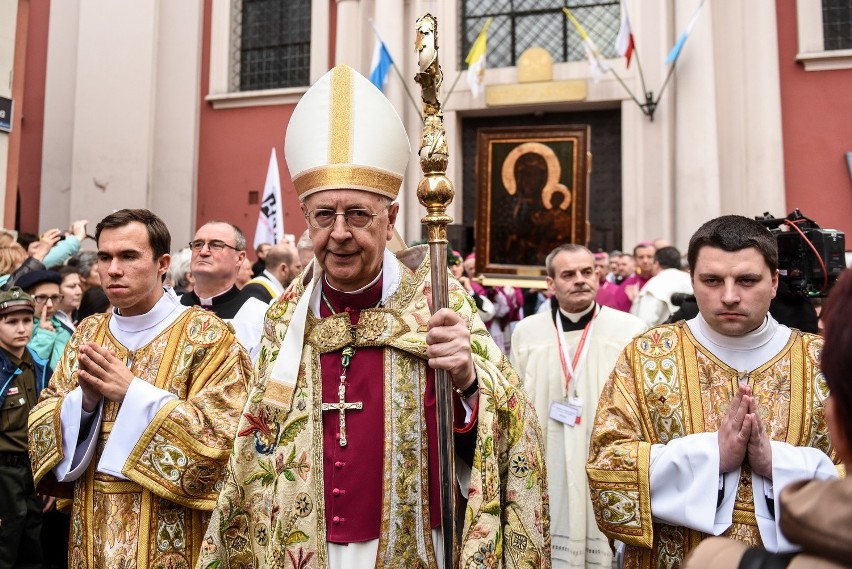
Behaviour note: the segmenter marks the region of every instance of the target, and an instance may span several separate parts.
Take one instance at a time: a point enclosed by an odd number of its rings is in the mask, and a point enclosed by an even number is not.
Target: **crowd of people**
[[[852,276],[842,274],[823,312],[825,338],[815,334],[815,313],[780,300],[776,239],[758,222],[734,214],[711,219],[695,231],[685,256],[665,241],[641,242],[629,253],[592,251],[580,244],[562,244],[546,256],[545,289],[481,285],[474,256],[449,250],[449,307],[431,312],[431,260],[424,245],[389,251],[400,206],[396,200],[410,155],[407,133],[389,102],[367,80],[343,65],[323,76],[302,98],[289,122],[284,154],[309,229],[295,242],[258,244],[251,264],[244,232],[228,220],[206,220],[186,247],[174,251],[169,229],[155,213],[142,209],[121,209],[100,220],[89,238],[86,220],[36,236],[0,234],[0,567],[99,567],[443,567],[436,384],[444,374],[451,387],[458,496],[458,567],[792,567],[849,565],[849,483],[842,476],[852,457],[852,400],[847,316],[852,312]],[[80,250],[90,237],[95,250]]]

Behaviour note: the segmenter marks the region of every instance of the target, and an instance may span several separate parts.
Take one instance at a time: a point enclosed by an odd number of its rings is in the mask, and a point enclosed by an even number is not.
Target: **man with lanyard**
[[[606,538],[595,526],[585,475],[584,462],[588,454],[591,429],[599,394],[621,351],[635,335],[646,330],[645,324],[635,316],[595,304],[599,280],[592,253],[582,245],[566,244],[555,248],[546,258],[547,284],[559,306],[551,310],[527,317],[518,324],[512,339],[511,361],[536,409],[546,441],[546,462],[549,478],[553,567],[610,567],[612,555]]]
[[[307,91],[292,114],[285,139],[285,158],[314,243],[315,259],[286,296],[279,297],[267,310],[256,384],[245,408],[221,494],[204,540],[201,567],[315,567],[435,567],[438,562],[440,514],[437,457],[438,444],[433,369],[444,369],[455,390],[457,468],[469,474],[460,484],[461,496],[467,499],[457,566],[549,567],[548,514],[541,437],[534,413],[508,361],[489,337],[471,299],[454,279],[449,292],[449,307],[429,314],[430,262],[425,245],[393,254],[387,248],[400,207],[396,200],[410,155],[408,136],[391,103],[370,82],[343,64],[324,75]]]

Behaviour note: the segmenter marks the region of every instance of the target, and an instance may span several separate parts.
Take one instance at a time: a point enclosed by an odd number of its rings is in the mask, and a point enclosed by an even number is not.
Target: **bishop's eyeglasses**
[[[338,212],[332,209],[318,208],[307,213],[306,217],[310,225],[316,229],[327,229],[333,226],[336,220],[337,216],[343,216],[346,223],[350,228],[363,229],[369,227],[379,212],[372,212],[366,209],[356,208],[348,209],[342,212]]]

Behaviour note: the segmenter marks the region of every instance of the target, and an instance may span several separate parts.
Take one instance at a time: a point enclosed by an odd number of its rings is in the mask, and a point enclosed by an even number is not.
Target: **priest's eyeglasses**
[[[48,300],[52,302],[55,305],[62,301],[65,295],[59,294],[55,294],[53,295],[37,295],[32,298],[36,304],[42,305],[46,304]]]
[[[220,252],[227,248],[237,251],[241,250],[220,240],[205,241],[200,239],[189,242],[188,245],[191,251],[200,252],[206,244],[211,252]]]
[[[316,229],[327,229],[333,226],[336,220],[337,216],[343,216],[347,225],[351,228],[362,229],[369,227],[378,214],[365,209],[356,208],[348,209],[342,212],[337,212],[330,209],[319,208],[311,211],[305,216],[312,227]]]

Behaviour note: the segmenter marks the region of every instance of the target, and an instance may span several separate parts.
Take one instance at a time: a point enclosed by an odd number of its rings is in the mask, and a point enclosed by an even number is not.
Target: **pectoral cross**
[[[339,412],[339,430],[340,432],[339,443],[341,447],[348,445],[347,444],[345,412],[350,409],[362,409],[362,402],[345,402],[345,394],[346,386],[345,384],[346,376],[345,372],[340,378],[340,383],[338,389],[339,402],[335,403],[322,403],[322,411],[326,411],[335,410]]]

